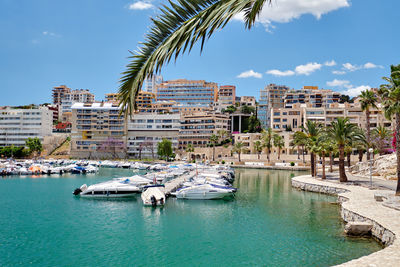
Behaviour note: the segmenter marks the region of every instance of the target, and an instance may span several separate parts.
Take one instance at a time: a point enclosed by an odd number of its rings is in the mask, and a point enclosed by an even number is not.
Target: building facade
[[[156,94],[157,86],[163,82],[163,77],[160,75],[152,75],[152,76],[146,79],[145,80],[144,84],[143,91],[151,93]]]
[[[166,81],[158,85],[157,88],[156,101],[175,101],[179,104],[183,106],[199,106],[197,107],[211,106],[218,98],[218,86],[216,83],[208,82],[201,80],[192,80],[181,79],[177,80]]]
[[[221,108],[225,108],[232,105],[235,105],[236,93],[236,87],[231,85],[222,85],[224,86],[220,86],[218,92],[218,99],[219,105]]]
[[[158,158],[157,153],[157,148],[158,142],[162,141],[164,138],[170,140],[174,151],[178,148],[178,137],[180,125],[180,114],[178,113],[173,114],[151,113],[135,113],[132,119],[128,121],[127,126],[128,131],[127,140],[127,152],[129,157],[136,158]]]
[[[25,146],[25,141],[29,138],[39,138],[43,142],[44,137],[52,135],[53,117],[53,112],[46,107],[42,107],[29,109],[16,109],[8,107],[0,110],[0,147],[5,146]]]
[[[288,87],[283,85],[270,84],[260,91],[259,107],[257,112],[257,116],[260,121],[263,128],[268,128],[271,123],[270,118],[271,120],[271,108],[284,108],[284,97],[286,93],[289,89]]]
[[[93,158],[97,159],[108,158],[124,158],[126,155],[126,124],[123,116],[119,114],[120,110],[119,106],[112,103],[75,103],[72,107],[72,113],[71,146],[71,156],[79,158]]]

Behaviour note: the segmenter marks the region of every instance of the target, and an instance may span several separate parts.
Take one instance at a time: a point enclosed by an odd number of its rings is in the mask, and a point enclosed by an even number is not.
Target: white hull
[[[94,195],[90,194],[86,194],[82,195],[82,194],[79,196],[86,198],[129,198],[136,197],[138,194],[138,192],[132,192],[134,193],[124,194],[114,194],[110,195],[104,194],[98,194]]]
[[[182,193],[176,194],[176,198],[183,199],[193,199],[202,200],[221,199],[233,196],[233,193],[217,192],[192,192],[190,193],[186,193],[188,194]]]

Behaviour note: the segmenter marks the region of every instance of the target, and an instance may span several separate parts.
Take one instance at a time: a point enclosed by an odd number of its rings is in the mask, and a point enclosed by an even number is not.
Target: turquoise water
[[[102,200],[82,199],[71,196],[72,190],[84,183],[90,184],[116,177],[131,175],[133,171],[118,169],[101,169],[100,174],[83,176],[71,175],[59,177],[17,178],[0,179],[0,266],[186,266],[329,266],[371,253],[382,248],[371,239],[350,239],[342,235],[343,226],[340,220],[338,206],[331,204],[335,198],[317,194],[291,190],[290,177],[299,173],[283,171],[255,170],[238,170],[235,184],[239,189],[235,199],[230,201],[197,201],[169,199],[163,209],[143,207],[140,197],[129,200]]]

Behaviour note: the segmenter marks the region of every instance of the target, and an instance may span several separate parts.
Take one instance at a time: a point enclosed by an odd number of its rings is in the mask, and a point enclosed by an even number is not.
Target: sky
[[[271,83],[282,84],[298,90],[305,85],[313,85],[355,96],[361,91],[382,84],[381,77],[390,75],[390,64],[400,64],[400,43],[398,11],[400,7],[400,0],[273,0],[271,5],[266,5],[252,30],[245,29],[240,15],[235,17],[225,28],[216,32],[206,43],[202,54],[197,46],[189,53],[164,67],[161,73],[165,80],[184,78],[204,80],[224,85],[236,85],[238,95],[252,95],[258,98],[260,89]],[[106,0],[17,0],[0,0],[0,105],[18,105],[51,102],[51,90],[54,86],[65,85],[73,89],[90,89],[96,96],[96,100],[104,100],[104,93],[117,92],[121,75],[129,61],[129,51],[135,51],[149,29],[150,19],[158,14],[158,7],[168,1]]]

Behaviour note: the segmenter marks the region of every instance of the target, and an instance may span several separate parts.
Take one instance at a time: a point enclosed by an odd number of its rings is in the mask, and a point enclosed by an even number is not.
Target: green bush
[[[290,166],[295,166],[295,163],[294,162],[290,162]]]
[[[225,161],[223,159],[221,163],[224,164],[225,164]]]

